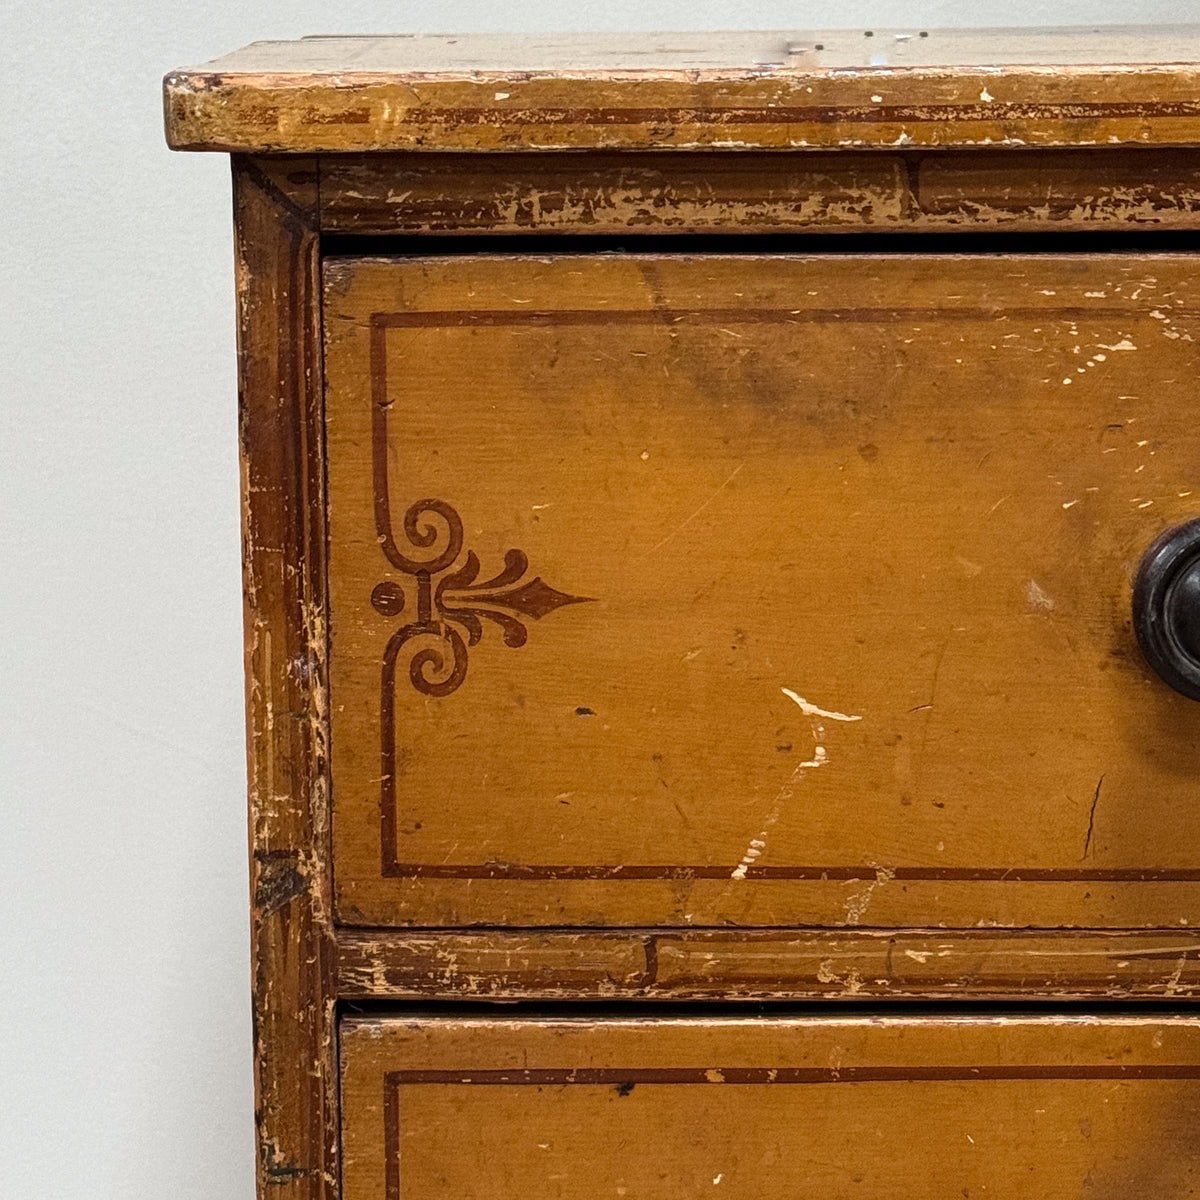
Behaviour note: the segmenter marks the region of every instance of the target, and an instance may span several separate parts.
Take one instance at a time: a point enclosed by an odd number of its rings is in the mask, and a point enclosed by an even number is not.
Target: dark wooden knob
[[[1167,684],[1190,699],[1200,700],[1200,522],[1199,518],[1168,530],[1153,542],[1143,557],[1135,581],[1133,596],[1133,612],[1136,635],[1146,660]]]

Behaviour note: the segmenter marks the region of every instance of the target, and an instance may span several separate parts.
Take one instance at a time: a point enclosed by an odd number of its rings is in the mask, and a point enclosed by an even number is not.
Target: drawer
[[[1131,623],[1131,580],[1154,537],[1200,512],[1196,270],[1189,255],[470,255],[405,259],[331,258],[324,265],[334,879],[339,920],[360,925],[1177,927],[1200,914],[1200,706],[1167,687],[1142,659]]]
[[[987,1196],[1003,1200],[1088,1196],[1120,1198],[1200,1195],[1195,1123],[1200,1106],[1200,1020],[1179,1017],[1041,1018],[469,1019],[349,1019],[342,1029],[344,1200],[533,1200],[603,1196],[687,1200],[697,1197],[857,1196],[909,1200]]]

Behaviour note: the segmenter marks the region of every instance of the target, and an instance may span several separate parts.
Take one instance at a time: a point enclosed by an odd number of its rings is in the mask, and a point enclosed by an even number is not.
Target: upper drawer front
[[[1200,1107],[1200,1024],[1175,1018],[1031,1019],[465,1020],[354,1020],[342,1026],[344,1200],[595,1200],[694,1200],[698,1196],[760,1200],[782,1196],[914,1200],[984,1196],[1005,1200],[1095,1197],[1116,1200],[1200,1195],[1194,1120]]]
[[[332,260],[326,264],[332,743],[339,918],[361,924],[897,925],[1178,926],[1200,911],[1200,706],[1165,687],[1141,660],[1130,626],[1130,580],[1144,549],[1161,530],[1200,512],[1196,265],[1186,256],[1009,257],[480,256],[410,260]]]

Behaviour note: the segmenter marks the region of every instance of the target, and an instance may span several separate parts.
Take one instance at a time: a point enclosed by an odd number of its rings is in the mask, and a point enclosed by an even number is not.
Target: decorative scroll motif
[[[434,551],[429,558],[418,559],[399,549],[390,530],[381,536],[382,549],[393,567],[416,580],[416,620],[399,628],[391,637],[384,652],[384,680],[394,680],[397,659],[405,645],[419,638],[409,662],[409,677],[415,689],[428,696],[443,697],[455,691],[466,678],[469,649],[482,639],[484,617],[500,627],[505,645],[514,648],[524,645],[529,634],[522,618],[537,620],[561,607],[591,600],[562,593],[537,578],[525,579],[529,566],[526,554],[516,548],[506,551],[503,570],[490,578],[476,583],[481,563],[471,550],[462,565],[452,570],[463,548],[463,524],[453,506],[439,499],[423,499],[410,506],[403,519],[404,534],[411,548]],[[380,581],[371,594],[372,605],[382,616],[397,617],[409,606],[405,591],[397,581]]]

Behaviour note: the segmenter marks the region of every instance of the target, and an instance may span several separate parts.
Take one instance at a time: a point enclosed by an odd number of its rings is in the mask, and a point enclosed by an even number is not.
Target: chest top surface
[[[168,141],[177,149],[259,153],[365,152],[395,150],[498,151],[585,149],[755,149],[1159,145],[1200,145],[1200,26],[1114,27],[1016,30],[863,29],[831,31],[558,35],[411,35],[313,38],[258,42],[210,63],[170,72],[163,83]]]

